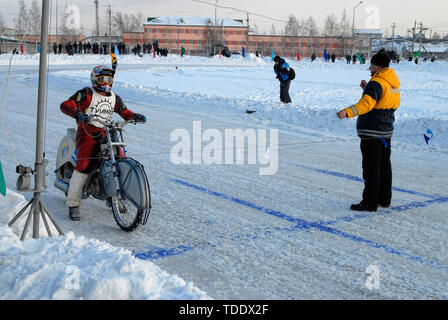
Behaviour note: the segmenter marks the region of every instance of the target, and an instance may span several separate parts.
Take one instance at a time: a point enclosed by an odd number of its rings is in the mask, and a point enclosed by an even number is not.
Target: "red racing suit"
[[[61,111],[67,115],[76,119],[77,112],[81,112],[92,115],[98,116],[104,119],[110,120],[112,116],[113,112],[118,113],[126,121],[134,119],[134,113],[127,108],[120,97],[112,92],[108,94],[87,87],[78,91],[71,97],[60,105]],[[82,173],[89,173],[91,170],[91,158],[94,157],[99,150],[99,142],[106,135],[101,125],[89,124],[77,120],[76,148],[77,146],[76,164],[75,169]]]

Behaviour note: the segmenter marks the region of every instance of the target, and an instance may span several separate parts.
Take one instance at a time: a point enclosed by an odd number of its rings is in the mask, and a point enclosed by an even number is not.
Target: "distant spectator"
[[[335,63],[336,57],[337,56],[333,53],[331,56],[331,59],[333,63]]]
[[[57,53],[57,45],[55,42],[53,45],[53,49],[55,56]]]
[[[58,54],[61,54],[62,53],[62,49],[63,45],[61,44],[59,44],[58,47]]]
[[[355,64],[356,64],[357,56],[355,53],[352,57],[352,63]]]
[[[314,61],[316,59],[316,55],[313,53],[311,57],[311,61]]]
[[[365,64],[366,60],[365,56],[363,53],[361,56],[361,60],[362,60],[361,64]]]
[[[79,54],[82,54],[83,52],[83,45],[81,41],[79,41],[78,46],[78,50]]]
[[[346,57],[347,64],[350,64],[351,62],[351,57],[352,56],[348,55]]]

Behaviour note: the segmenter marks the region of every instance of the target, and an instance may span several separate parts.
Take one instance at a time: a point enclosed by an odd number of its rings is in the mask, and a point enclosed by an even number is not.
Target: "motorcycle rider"
[[[91,79],[92,87],[86,87],[78,91],[71,97],[62,103],[60,107],[61,111],[67,115],[76,119],[78,127],[76,137],[76,166],[70,181],[66,203],[69,208],[69,218],[75,221],[80,221],[80,206],[83,188],[88,178],[92,163],[91,160],[99,150],[99,143],[105,135],[102,124],[94,119],[96,118],[105,121],[110,121],[114,112],[119,114],[125,121],[134,120],[140,122],[146,122],[146,117],[141,114],[135,113],[128,109],[120,97],[111,91],[114,78],[115,70],[102,66],[96,66],[91,73]]]

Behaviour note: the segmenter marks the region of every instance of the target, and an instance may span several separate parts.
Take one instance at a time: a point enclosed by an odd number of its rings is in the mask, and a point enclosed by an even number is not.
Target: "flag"
[[[297,58],[299,62],[301,60],[300,53],[301,52],[297,51]]]
[[[357,57],[358,61],[362,64],[366,63],[365,62],[362,58],[359,52],[357,55]]]
[[[23,44],[20,44],[21,52],[21,54],[24,54]]]
[[[219,58],[221,58],[221,48],[220,46],[218,50],[219,52]]]
[[[36,49],[37,53],[40,53],[40,46],[37,46],[37,51]]]
[[[419,49],[414,55],[414,59],[419,57],[421,55],[421,51]]]
[[[430,136],[427,136],[425,133],[424,136],[425,140],[428,145],[429,143],[429,142],[433,137],[434,136],[433,132],[429,129],[428,128],[426,133]]]
[[[323,56],[325,60],[326,63],[328,60],[327,50],[325,46],[324,51],[324,52]]]
[[[242,56],[245,57],[245,49],[246,48],[242,47]]]
[[[2,170],[1,161],[0,162],[0,195],[1,193],[4,197],[6,194],[6,186]]]
[[[271,53],[272,59],[273,61],[275,57],[274,53],[273,48],[271,48]]]
[[[183,58],[184,53],[185,55],[186,50],[182,45],[181,50],[181,55]]]
[[[120,54],[116,44],[114,46],[114,53],[117,57],[121,55]]]

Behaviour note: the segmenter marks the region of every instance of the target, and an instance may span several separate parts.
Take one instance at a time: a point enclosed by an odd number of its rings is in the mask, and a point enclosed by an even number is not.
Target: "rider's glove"
[[[145,116],[141,114],[135,113],[134,116],[134,120],[138,122],[146,123],[146,118]]]
[[[79,111],[76,115],[76,117],[79,121],[84,122],[86,123],[90,121],[90,116],[87,114],[80,112]]]

